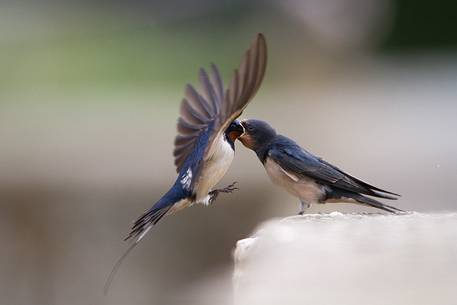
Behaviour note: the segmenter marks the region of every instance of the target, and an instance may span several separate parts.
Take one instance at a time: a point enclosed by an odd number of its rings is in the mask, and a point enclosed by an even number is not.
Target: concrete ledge
[[[234,254],[235,263],[234,280],[235,304],[309,304],[392,305],[396,304],[427,305],[435,304],[446,305],[457,304],[457,213],[429,214],[415,213],[400,215],[360,214],[343,214],[335,212],[330,214],[317,214],[291,217],[267,222],[261,225],[250,238],[238,241]]]

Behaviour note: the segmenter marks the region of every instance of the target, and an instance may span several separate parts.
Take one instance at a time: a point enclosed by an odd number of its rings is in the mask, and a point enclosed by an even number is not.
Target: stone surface
[[[234,252],[235,266],[234,276],[235,298],[236,304],[310,304],[314,305],[325,304],[352,305],[361,304],[380,305],[409,304],[413,305],[428,304],[457,304],[457,213],[429,214],[412,213],[403,215],[359,214],[343,214],[335,212],[330,214],[318,214],[299,216],[273,220],[260,225],[251,237],[239,241]]]

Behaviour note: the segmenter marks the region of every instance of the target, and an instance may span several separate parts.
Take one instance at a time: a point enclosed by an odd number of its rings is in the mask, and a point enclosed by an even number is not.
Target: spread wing
[[[399,196],[399,195],[373,186],[347,174],[338,168],[306,151],[290,139],[287,145],[273,145],[268,153],[268,157],[274,161],[285,171],[297,177],[308,177],[316,180],[323,184],[338,188],[343,190],[389,199],[397,199],[391,195]]]
[[[185,96],[182,102],[177,126],[178,134],[175,139],[174,155],[177,172],[181,171],[186,160],[195,149],[199,138],[204,134],[208,136],[207,148],[204,153],[206,157],[212,150],[217,138],[221,136],[230,123],[240,115],[259,88],[265,73],[267,61],[267,48],[265,38],[259,33],[250,48],[246,51],[239,69],[235,70],[233,78],[227,90],[224,91],[223,81],[217,68],[213,63],[209,74],[202,68],[199,75],[202,89],[202,95],[190,85],[186,85]]]

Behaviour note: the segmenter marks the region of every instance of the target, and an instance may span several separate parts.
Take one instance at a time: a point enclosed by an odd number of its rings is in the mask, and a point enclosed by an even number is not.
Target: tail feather
[[[110,288],[116,274],[120,267],[122,263],[125,259],[130,253],[138,244],[140,240],[136,240],[131,244],[130,244],[126,251],[119,257],[108,276],[106,282],[105,280],[104,290],[103,290],[105,297],[108,293]]]
[[[122,263],[129,254],[139,243],[152,227],[154,225],[164,216],[172,206],[172,205],[157,209],[152,208],[142,215],[134,224],[128,236],[123,240],[127,240],[133,238],[133,241],[122,255],[118,259],[112,269],[105,283],[104,288],[104,295],[107,295],[112,282],[114,278]]]
[[[387,199],[392,200],[397,200],[397,198],[402,196],[398,194],[393,192],[387,191],[369,184],[352,176],[347,175],[352,178],[351,179],[355,180],[358,184],[365,188],[366,188],[366,194],[364,191],[363,193],[370,196]]]
[[[368,189],[368,191],[367,195],[368,195],[381,198],[393,200],[397,200],[397,199],[402,196],[398,194],[393,192],[387,191],[369,184],[365,182],[354,177],[350,176],[353,179],[359,184]]]
[[[354,194],[350,197],[352,198],[359,203],[366,205],[386,211],[391,213],[406,212],[393,206],[382,203],[374,199],[364,196],[360,194]]]
[[[326,199],[338,199],[336,200],[342,199],[342,201],[346,201],[350,202],[355,201],[358,203],[376,208],[392,213],[406,212],[393,206],[382,203],[372,198],[370,198],[359,193],[352,192],[339,189],[332,189],[327,191],[327,195]],[[387,198],[385,197],[378,196],[382,198]],[[397,199],[395,198],[389,198],[392,199]]]
[[[402,196],[400,195],[394,194],[395,196],[385,194],[378,192],[380,191],[375,191],[378,189],[373,189],[375,188],[371,189],[370,190],[370,194],[368,195],[375,197],[387,199],[392,200],[398,200],[398,197],[394,197],[397,196]],[[392,194],[394,193],[387,192],[385,193]]]
[[[323,160],[320,161],[331,167],[352,180],[356,183],[367,190],[363,193],[370,196],[372,196],[382,198],[396,200],[397,198],[395,197],[401,197],[401,195],[396,193],[379,188],[365,182],[353,176],[346,173],[337,167]],[[389,195],[393,195],[394,196],[389,196]]]
[[[173,188],[152,207],[152,208],[147,211],[139,218],[135,221],[128,236],[124,240],[132,239],[132,242],[123,254],[119,257],[111,271],[105,283],[104,290],[104,294],[107,294],[114,278],[122,263],[128,255],[139,243],[152,227],[160,221],[177,201],[183,198],[181,194],[176,192]]]
[[[154,207],[149,210],[143,214],[140,218],[135,221],[133,225],[129,234],[124,240],[127,240],[133,238],[138,238],[138,242],[147,232],[151,226],[157,224],[166,214],[172,206],[172,205],[161,208],[156,208]]]

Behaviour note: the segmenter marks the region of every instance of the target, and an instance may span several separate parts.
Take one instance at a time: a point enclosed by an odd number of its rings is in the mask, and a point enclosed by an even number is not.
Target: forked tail
[[[107,295],[112,282],[122,263],[129,254],[138,244],[154,225],[158,223],[167,213],[170,209],[180,198],[172,188],[169,192],[158,201],[152,208],[147,211],[139,218],[135,221],[128,236],[123,240],[133,240],[127,249],[118,259],[112,269],[104,285],[104,295]]]

